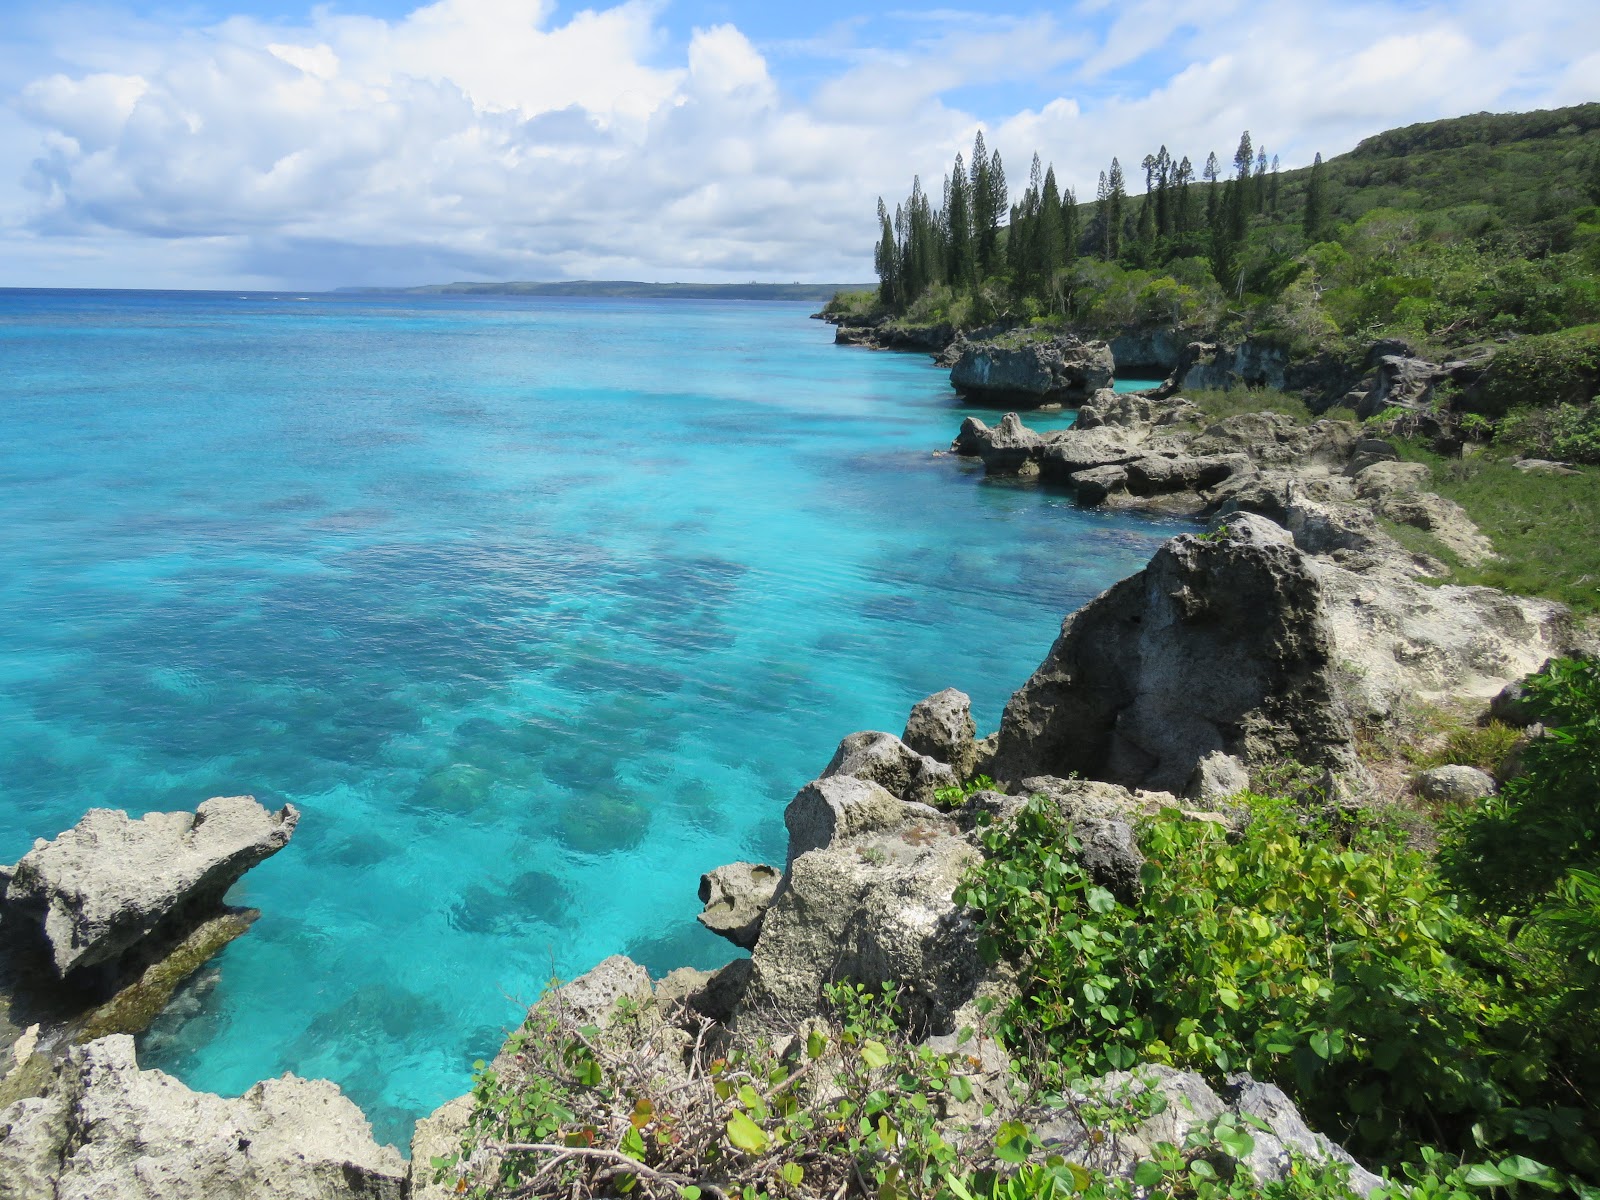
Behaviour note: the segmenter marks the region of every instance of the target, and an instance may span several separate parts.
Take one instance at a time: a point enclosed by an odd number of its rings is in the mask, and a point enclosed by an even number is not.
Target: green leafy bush
[[[1596,1170],[1596,1129],[1563,1077],[1558,1045],[1547,1034],[1548,1006],[1523,994],[1538,984],[1537,966],[1519,966],[1496,927],[1472,919],[1441,885],[1424,855],[1372,836],[1343,844],[1282,803],[1255,798],[1255,818],[1235,842],[1215,826],[1164,813],[1144,830],[1144,895],[1135,907],[1124,906],[1088,878],[1070,833],[1045,801],[1033,800],[1013,824],[986,834],[987,859],[958,894],[982,913],[986,949],[1020,963],[1025,987],[1006,1015],[1003,1034],[1031,1057],[1089,1073],[1155,1060],[1222,1075],[1241,1068],[1289,1087],[1314,1123],[1376,1161],[1400,1162],[1431,1144],[1456,1155],[1496,1147]]]
[[[1600,404],[1590,403],[1581,405],[1563,404],[1548,408],[1523,408],[1514,410],[1501,419],[1495,430],[1496,445],[1528,456],[1590,464],[1600,464]]]
[[[1600,389],[1600,325],[1587,325],[1542,335],[1525,337],[1501,349],[1484,377],[1465,399],[1471,408],[1494,415],[1503,414],[1520,405],[1547,406],[1562,404],[1586,404]]]

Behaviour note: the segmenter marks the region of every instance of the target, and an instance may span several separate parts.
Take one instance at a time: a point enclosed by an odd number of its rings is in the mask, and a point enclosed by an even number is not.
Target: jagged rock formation
[[[1212,540],[1185,535],[1163,545],[1147,567],[1068,617],[1046,660],[1005,708],[994,768],[1003,779],[1076,774],[1135,787],[1183,791],[1203,758],[1220,751],[1250,764],[1292,760],[1342,770],[1354,770],[1353,733],[1332,678],[1333,644],[1323,613],[1320,581],[1285,530],[1259,517],[1241,516]]]
[[[397,1150],[375,1144],[367,1120],[333,1083],[286,1077],[258,1084],[236,1100],[192,1091],[162,1072],[139,1070],[130,1037],[115,1035],[75,1049],[53,1068],[42,1095],[0,1109],[0,1190],[10,1200],[334,1200],[401,1200],[407,1168]]]
[[[273,814],[247,796],[208,799],[195,813],[154,813],[136,821],[120,811],[92,809],[77,826],[49,842],[42,840],[14,867],[0,870],[5,881],[3,917],[8,932],[36,937],[46,947],[50,964],[60,977],[113,962],[183,912],[215,908],[226,892],[247,870],[286,845],[300,816],[291,805]]]
[[[892,734],[874,731],[865,731],[852,734],[843,739],[824,771],[819,783],[835,777],[850,777],[879,785],[898,799],[925,804],[933,804],[937,790],[955,785],[959,782],[951,766],[913,750]]]
[[[912,709],[902,736],[903,743],[915,753],[948,765],[959,779],[964,780],[973,776],[977,758],[976,727],[972,717],[970,697],[957,689],[947,688],[920,701]]]
[[[1032,407],[1054,404],[1077,404],[1111,384],[1116,366],[1110,348],[1103,342],[1084,343],[1069,335],[1046,339],[1022,335],[1009,335],[989,340],[963,342],[950,373],[952,386],[965,395],[983,397],[985,401]]]
[[[719,867],[701,876],[699,898],[705,909],[697,916],[701,925],[743,949],[753,948],[759,934],[763,918],[780,881],[780,872],[769,865],[737,862]]]

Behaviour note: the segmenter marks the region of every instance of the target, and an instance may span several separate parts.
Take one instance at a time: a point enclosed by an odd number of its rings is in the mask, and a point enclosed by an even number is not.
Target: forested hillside
[[[1134,324],[1173,324],[1208,333],[1274,334],[1305,352],[1392,331],[1428,346],[1511,333],[1544,333],[1600,320],[1600,103],[1549,112],[1475,116],[1408,127],[1369,138],[1350,153],[1290,171],[1245,132],[1233,152],[1159,146],[1137,159],[1108,164],[1092,201],[1059,186],[1052,167],[1036,156],[1017,203],[1008,204],[1004,163],[978,137],[969,166],[960,155],[936,196],[916,180],[909,197],[892,208],[880,201],[876,265],[882,285],[869,302],[886,314],[969,327],[1011,317],[1105,332]]]

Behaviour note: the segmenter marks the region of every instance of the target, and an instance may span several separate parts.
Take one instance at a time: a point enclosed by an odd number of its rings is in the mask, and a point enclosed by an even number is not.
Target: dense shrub
[[[1539,336],[1525,337],[1501,349],[1486,375],[1466,397],[1467,405],[1474,410],[1499,415],[1519,405],[1583,404],[1594,399],[1600,388],[1600,325],[1587,325]]]
[[[1600,404],[1591,403],[1582,405],[1562,404],[1549,408],[1517,408],[1502,418],[1495,429],[1495,441],[1500,447],[1530,456],[1590,464],[1600,464]]]

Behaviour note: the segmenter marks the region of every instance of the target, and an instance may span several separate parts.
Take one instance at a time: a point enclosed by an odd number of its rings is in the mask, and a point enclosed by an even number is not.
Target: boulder
[[[1107,425],[1085,430],[1070,429],[1049,440],[1040,453],[1040,471],[1045,478],[1059,482],[1072,482],[1083,472],[1102,467],[1123,465],[1147,455],[1148,430],[1142,427],[1124,428]]]
[[[21,1100],[0,1111],[0,1189],[11,1200],[247,1200],[400,1200],[404,1192],[407,1165],[395,1149],[376,1145],[366,1118],[331,1082],[287,1076],[257,1084],[236,1100],[192,1091],[168,1075],[138,1068],[132,1038],[118,1035],[75,1048],[56,1066],[43,1096]]]
[[[1108,390],[1096,393],[1091,401],[1081,406],[1072,429],[1085,432],[1100,427],[1113,427],[1126,429],[1163,427],[1198,419],[1200,411],[1196,406],[1180,397],[1161,398],[1145,393],[1119,393]]]
[[[58,976],[113,963],[160,928],[218,907],[229,888],[248,870],[283,847],[289,841],[300,815],[291,805],[273,814],[248,796],[207,799],[195,813],[153,813],[135,821],[119,810],[91,809],[77,825],[52,841],[41,840],[7,874],[3,912],[7,928],[41,941]]]
[[[751,949],[757,940],[764,915],[778,886],[782,874],[775,868],[762,864],[738,862],[719,867],[701,877],[699,897],[705,909],[697,916],[703,927],[744,949]]]
[[[1111,1176],[1130,1178],[1139,1164],[1154,1157],[1157,1145],[1186,1146],[1191,1132],[1203,1132],[1221,1117],[1231,1114],[1253,1139],[1251,1152],[1236,1162],[1235,1169],[1259,1187],[1288,1180],[1296,1173],[1296,1160],[1338,1164],[1348,1169],[1351,1188],[1366,1197],[1384,1182],[1358,1164],[1343,1149],[1309,1128],[1282,1090],[1242,1074],[1231,1075],[1221,1096],[1199,1074],[1159,1065],[1146,1065],[1113,1073],[1075,1085],[1069,1104],[1024,1114],[1043,1155],[1056,1155]],[[1155,1114],[1138,1119],[1112,1137],[1106,1137],[1100,1122],[1080,1115],[1109,1104],[1126,1112],[1148,1111],[1137,1099],[1145,1092],[1158,1092],[1165,1101]]]
[[[1024,334],[1011,334],[992,339],[965,342],[949,374],[953,386],[964,395],[1030,407],[1054,403],[1075,404],[1112,383],[1115,360],[1105,343],[1084,343],[1069,335],[1046,339]]]
[[[748,985],[751,969],[751,959],[739,957],[714,972],[685,967],[670,972],[654,985],[657,1005],[669,1013],[679,1004],[690,1012],[714,1021],[726,1023],[733,1017]]]
[[[1351,459],[1345,470],[1346,475],[1354,476],[1366,468],[1380,462],[1396,462],[1399,457],[1397,449],[1391,442],[1379,438],[1361,437],[1353,446]]]
[[[1135,496],[1157,495],[1186,490],[1211,488],[1232,476],[1252,470],[1250,459],[1242,453],[1215,455],[1168,455],[1143,457],[1126,464],[1127,490]]]
[[[592,1025],[605,1029],[625,1006],[638,1010],[649,1004],[654,995],[648,971],[625,955],[612,955],[573,980],[549,992],[534,1005],[529,1013],[559,1012],[580,1026]]]
[[[1110,465],[1081,471],[1071,477],[1075,492],[1075,502],[1082,507],[1096,507],[1105,503],[1112,497],[1125,494],[1128,489],[1128,469],[1119,465]]]
[[[785,823],[789,835],[788,863],[809,850],[827,847],[851,835],[893,829],[902,823],[906,817],[905,805],[880,785],[848,775],[835,775],[816,780],[801,789],[786,808]]]
[[[1239,759],[1219,751],[1214,751],[1199,759],[1184,791],[1185,796],[1202,801],[1212,801],[1230,798],[1249,789],[1251,780],[1248,768]]]
[[[976,727],[972,717],[970,697],[957,689],[947,688],[920,701],[913,707],[901,740],[914,753],[948,764],[958,778],[963,780],[972,777],[976,754]]]
[[[980,855],[947,821],[927,819],[889,830],[861,830],[798,853],[794,844],[784,881],[767,912],[751,961],[751,976],[734,1021],[742,1029],[785,1028],[814,1016],[821,1008],[824,987],[833,982],[855,983],[876,990],[886,983],[897,984],[908,1023],[923,1034],[953,1033],[956,1013],[971,998],[985,971],[973,920],[951,900],[956,887]]]
[[[1023,475],[1037,473],[1039,457],[1044,446],[1044,440],[1038,433],[1025,427],[1017,413],[1013,412],[1005,415],[999,425],[992,430],[980,429],[976,435],[977,452],[983,463],[987,473],[1001,475]]]
[[[1490,797],[1496,790],[1495,778],[1483,771],[1466,765],[1446,765],[1419,773],[1414,780],[1415,789],[1423,798],[1436,803],[1457,804],[1468,804]]]
[[[938,790],[958,785],[959,781],[951,765],[916,752],[892,734],[874,731],[865,731],[852,734],[843,739],[823,773],[823,779],[835,776],[848,776],[878,784],[900,800],[931,805]]]
[[[1309,466],[1344,466],[1360,434],[1359,426],[1349,422],[1323,419],[1306,426],[1284,414],[1264,411],[1238,414],[1224,419],[1210,426],[1189,441],[1187,453],[1199,455],[1244,454],[1258,465],[1285,467],[1302,470]]]
[[[1164,544],[1143,571],[1115,586],[1067,618],[1046,659],[1006,706],[995,756],[996,777],[1014,780],[1034,775],[1081,776],[1119,784],[1177,792],[1187,787],[1200,761],[1218,750],[1249,764],[1292,760],[1315,766],[1355,769],[1352,727],[1334,686],[1332,640],[1317,572],[1286,531],[1261,517],[1239,513],[1224,529],[1205,537],[1183,535]]]
[[[1247,340],[1237,345],[1197,342],[1187,344],[1180,355],[1173,379],[1179,387],[1196,390],[1229,390],[1240,387],[1285,389],[1288,351],[1269,343]]]
[[[408,1183],[405,1193],[406,1200],[453,1200],[460,1195],[452,1178],[435,1183],[431,1159],[460,1153],[468,1124],[474,1110],[474,1096],[468,1094],[452,1099],[416,1123],[411,1141]]]
[[[1507,683],[1490,701],[1490,718],[1515,728],[1525,728],[1535,723],[1537,719],[1529,705],[1525,680],[1520,679]]]

